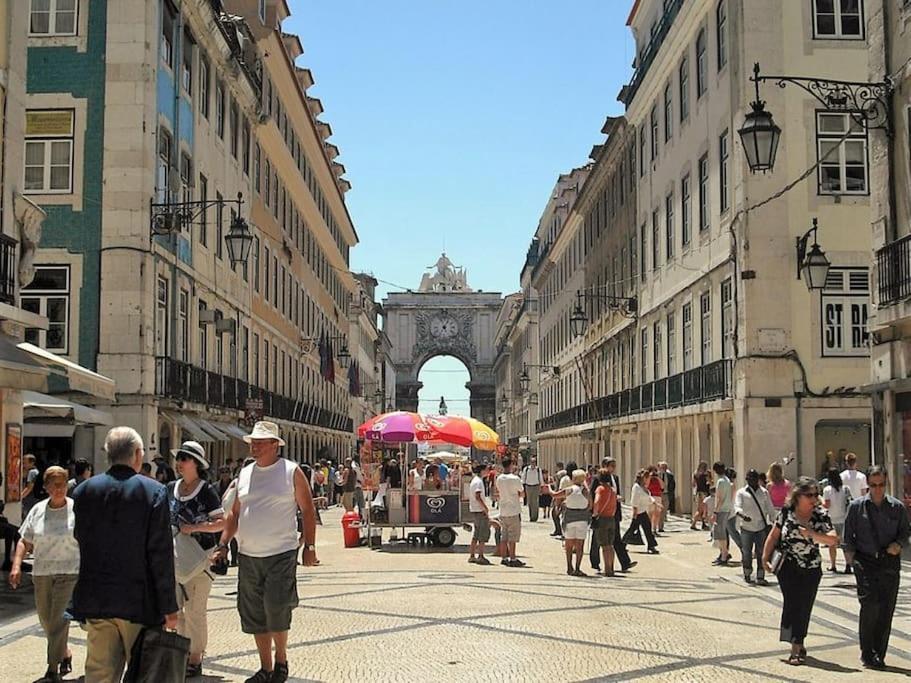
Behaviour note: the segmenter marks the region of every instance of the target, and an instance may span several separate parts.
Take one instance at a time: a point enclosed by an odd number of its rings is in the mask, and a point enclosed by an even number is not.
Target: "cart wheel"
[[[455,543],[456,537],[456,532],[451,527],[437,527],[432,531],[431,540],[434,545],[441,547],[450,547]]]

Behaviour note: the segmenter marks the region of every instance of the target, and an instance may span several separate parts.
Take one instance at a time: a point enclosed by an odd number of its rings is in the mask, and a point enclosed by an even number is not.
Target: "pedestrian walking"
[[[781,553],[783,558],[776,572],[783,599],[783,604],[780,625],[780,640],[791,645],[788,664],[797,666],[805,663],[807,654],[805,642],[812,610],[821,577],[821,557],[818,544],[833,545],[838,541],[827,513],[818,503],[819,493],[815,480],[808,477],[800,477],[793,487],[786,506],[782,508],[766,541],[763,553],[763,563],[766,570],[771,571],[770,561],[775,550]]]
[[[640,532],[645,535],[648,554],[659,554],[657,547],[657,542],[653,534],[649,512],[653,506],[661,504],[648,491],[648,485],[651,473],[646,469],[641,469],[637,474],[632,488],[630,502],[633,509],[633,518],[624,536],[624,543],[630,543]]]
[[[501,561],[502,565],[513,567],[522,567],[526,564],[516,557],[516,548],[521,536],[521,504],[524,493],[521,480],[514,472],[514,461],[509,457],[505,457],[502,462],[503,473],[497,477],[495,485],[499,501],[501,538],[505,546],[505,553]]]
[[[67,496],[71,495],[73,491],[79,484],[88,479],[93,475],[93,469],[91,464],[84,458],[80,458],[75,461],[74,466],[74,477],[70,479],[67,484]]]
[[[616,515],[619,505],[617,494],[612,484],[611,474],[605,466],[599,470],[598,479],[599,485],[595,492],[592,508],[593,548],[596,544],[602,549],[604,566],[603,575],[607,577],[614,577],[614,550],[613,545],[618,534]]]
[[[121,426],[108,431],[104,446],[111,467],[105,472],[92,477],[73,491],[74,534],[79,546],[80,558],[79,576],[73,595],[71,613],[76,620],[85,624],[87,645],[85,680],[91,683],[118,683],[132,647],[143,628],[161,626],[173,630],[178,624],[174,555],[167,492],[162,484],[138,474],[143,460],[144,446],[140,435],[131,427]]]
[[[886,494],[887,474],[883,466],[870,467],[866,479],[870,493],[851,502],[845,522],[844,537],[845,548],[852,556],[858,597],[860,604],[859,627],[859,639],[862,661],[865,667],[879,670],[885,668],[885,660],[899,587],[902,549],[909,541],[909,517],[907,508],[901,501]]]
[[[783,475],[783,469],[781,463],[775,462],[769,466],[767,473],[767,489],[769,493],[772,504],[776,512],[780,511],[785,505],[790,493],[792,487],[790,482]]]
[[[868,491],[868,484],[866,475],[862,472],[857,470],[857,457],[855,453],[850,452],[845,455],[844,461],[846,468],[841,474],[841,478],[843,482],[848,488],[851,494],[852,499],[859,499],[866,495]]]
[[[357,485],[357,472],[354,468],[352,459],[349,457],[345,459],[344,468],[341,473],[342,505],[347,512],[353,511],[355,500],[355,492]]]
[[[539,502],[544,519],[549,519],[553,502],[552,495],[541,492]],[[553,478],[548,469],[541,469],[542,487],[542,491],[546,488],[553,488],[554,484]]]
[[[21,508],[21,520],[25,520],[33,506],[38,502],[38,498],[36,489],[38,485],[39,475],[36,457],[32,454],[24,454],[22,462],[22,469],[23,473],[21,490],[20,494]]]
[[[543,482],[541,470],[538,465],[536,456],[531,456],[529,464],[522,469],[521,478],[525,493],[525,500],[529,510],[529,518],[530,522],[537,522],[539,515],[539,508],[541,491],[541,487]]]
[[[649,493],[655,500],[658,504],[652,506],[649,513],[653,533],[657,533],[661,530],[664,511],[664,507],[663,503],[665,494],[665,485],[658,475],[658,468],[653,465],[648,467],[649,478],[648,479],[647,489]]]
[[[754,469],[750,469],[746,477],[746,485],[737,491],[734,504],[735,517],[740,523],[741,550],[744,581],[748,584],[753,584],[752,573],[754,555],[757,563],[756,584],[763,586],[768,586],[765,576],[765,569],[762,561],[764,545],[770,528],[770,520],[774,518],[775,512],[767,491],[761,487],[759,473]]]
[[[317,563],[315,550],[316,516],[310,488],[304,473],[295,463],[279,456],[279,449],[285,445],[276,423],[261,421],[255,424],[252,433],[244,437],[255,462],[243,468],[238,476],[237,495],[227,515],[216,555],[218,559],[224,559],[230,539],[237,535],[239,548],[237,604],[243,633],[253,634],[260,660],[260,669],[245,683],[285,683],[289,674],[287,644],[293,610],[298,604],[296,572],[298,547],[303,545],[303,565],[312,566]],[[302,520],[303,534],[298,534],[297,519],[299,511]]]
[[[726,529],[728,540],[728,549],[730,552],[730,547],[735,547],[743,552],[741,545],[742,541],[739,529],[738,519],[734,513],[733,498],[736,494],[737,489],[735,484],[737,475],[736,471],[732,468],[726,469],[726,475],[731,485],[732,499],[731,510],[726,519]]]
[[[355,474],[354,502],[362,521],[366,519],[365,515],[366,505],[363,489],[364,477],[359,461],[359,456],[356,452],[351,460],[352,460],[351,466]]]
[[[617,503],[615,515],[616,529],[614,536],[613,549],[615,557],[619,563],[621,572],[626,572],[639,563],[630,558],[627,547],[620,532],[622,517],[622,504],[623,499],[621,482],[619,477],[616,473],[616,461],[610,457],[602,459],[601,468],[607,470],[609,481],[617,497]],[[600,560],[599,556],[600,546],[598,535],[594,534],[592,539],[590,553],[590,560],[594,571],[600,571]]]
[[[470,545],[470,556],[467,562],[482,565],[491,565],[490,560],[485,557],[485,545],[490,539],[490,521],[489,516],[490,512],[485,499],[485,486],[484,482],[488,468],[487,464],[476,464],[473,469],[474,475],[469,486],[469,510],[471,514],[473,523],[473,533]]]
[[[179,478],[167,486],[172,533],[190,537],[185,539],[175,539],[175,555],[178,572],[177,580],[178,632],[191,640],[186,674],[187,678],[202,675],[202,661],[208,640],[207,623],[207,604],[214,577],[207,571],[208,564],[194,567],[192,575],[184,576],[181,563],[199,555],[198,548],[208,552],[216,546],[218,533],[224,529],[224,514],[221,498],[215,488],[205,480],[205,472],[210,468],[204,448],[196,441],[186,441],[173,453]]]
[[[43,484],[50,497],[35,504],[19,528],[20,535],[8,580],[12,589],[18,588],[21,582],[23,560],[26,553],[33,553],[32,578],[37,615],[47,641],[47,671],[38,683],[56,683],[72,671],[72,655],[68,647],[69,619],[64,615],[78,578],[79,566],[79,548],[73,534],[75,523],[72,499],[67,497],[67,471],[60,467],[52,465],[43,474]]]
[[[851,568],[845,552],[843,543],[845,522],[849,505],[852,501],[850,490],[844,483],[837,469],[832,468],[828,471],[826,479],[828,483],[823,490],[823,504],[829,515],[834,527],[845,556],[845,574],[851,573]],[[837,573],[837,554],[838,546],[829,546],[830,565],[828,570],[833,573]]]
[[[562,500],[564,507],[563,529],[564,533],[564,547],[567,565],[567,575],[581,577],[587,576],[581,569],[581,563],[584,551],[584,545],[589,529],[592,517],[589,490],[585,483],[587,475],[586,470],[576,469],[572,474],[571,485],[556,492],[548,490],[555,500]]]
[[[693,510],[691,520],[691,530],[697,530],[697,522],[700,522],[702,530],[708,530],[707,520],[710,518],[706,515],[705,500],[709,495],[710,490],[712,483],[711,473],[709,472],[707,462],[701,460],[692,476]]]
[[[662,484],[662,512],[659,521],[660,521],[659,532],[664,532],[668,514],[675,513],[676,503],[676,478],[673,472],[670,470],[667,462],[662,461],[658,463],[658,476]]]
[[[733,490],[731,480],[726,476],[727,470],[724,464],[720,461],[714,463],[712,469],[715,475],[714,510],[713,536],[721,552],[712,565],[726,565],[730,559],[727,520],[733,513]]]

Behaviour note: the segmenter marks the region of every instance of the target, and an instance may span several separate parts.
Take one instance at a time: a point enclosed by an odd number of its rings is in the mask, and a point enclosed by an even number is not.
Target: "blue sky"
[[[312,69],[316,84],[308,93],[321,98],[325,111],[321,118],[331,124],[352,188],[346,199],[361,241],[352,254],[352,269],[369,271],[382,281],[380,294],[401,287],[418,287],[424,267],[435,262],[443,248],[455,264],[467,267],[472,288],[507,293],[518,289],[518,275],[531,236],[558,175],[585,162],[592,145],[602,141],[600,130],[605,116],[623,113],[615,95],[630,76],[634,49],[625,23],[631,0],[290,0],[292,15],[283,28],[300,35],[306,53],[297,62]],[[441,395],[446,396],[451,412],[467,413],[466,371],[457,360],[442,357],[429,362],[422,373],[421,411],[435,411]]]

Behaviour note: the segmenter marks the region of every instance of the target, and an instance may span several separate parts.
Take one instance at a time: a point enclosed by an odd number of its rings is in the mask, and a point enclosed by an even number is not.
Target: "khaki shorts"
[[[298,605],[298,598],[296,574],[297,560],[297,548],[281,554],[267,557],[253,557],[239,554],[238,585],[237,603],[243,633],[256,634],[287,631],[290,629],[292,612]]]
[[[507,543],[515,543],[519,542],[521,535],[521,515],[500,517],[501,535],[501,541]]]

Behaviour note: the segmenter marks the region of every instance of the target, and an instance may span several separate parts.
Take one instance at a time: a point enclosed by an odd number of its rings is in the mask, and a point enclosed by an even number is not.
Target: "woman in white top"
[[[21,538],[17,546],[9,579],[10,586],[15,590],[21,583],[21,566],[26,552],[34,552],[32,578],[39,621],[47,637],[47,671],[41,681],[60,681],[62,676],[72,672],[72,655],[67,646],[69,622],[64,616],[78,578],[79,566],[79,549],[73,533],[75,520],[72,499],[67,497],[67,473],[62,467],[52,466],[45,471],[43,479],[49,498],[35,503],[19,529]]]
[[[562,500],[565,507],[564,512],[563,527],[565,542],[565,550],[567,565],[567,575],[585,577],[587,575],[580,570],[584,545],[591,519],[591,509],[589,491],[585,486],[586,472],[578,468],[572,472],[571,484],[567,487],[555,492],[546,484],[545,492],[553,496],[554,501]],[[574,564],[572,559],[575,552],[576,558]]]
[[[642,469],[637,473],[635,482],[632,488],[630,503],[633,509],[633,518],[629,527],[623,538],[624,543],[630,543],[634,535],[641,529],[645,536],[648,554],[659,554],[649,515],[649,511],[653,505],[661,509],[661,503],[648,493],[647,487],[650,476],[648,470]],[[637,543],[641,545],[641,539]]]
[[[833,468],[827,472],[828,485],[823,489],[823,503],[826,508],[840,543],[829,547],[830,564],[829,571],[833,573],[837,572],[837,549],[843,539],[845,522],[848,507],[852,499],[849,487],[845,485],[837,469]],[[851,573],[851,567],[845,557],[845,573]],[[844,556],[844,549],[842,544],[842,550]]]

